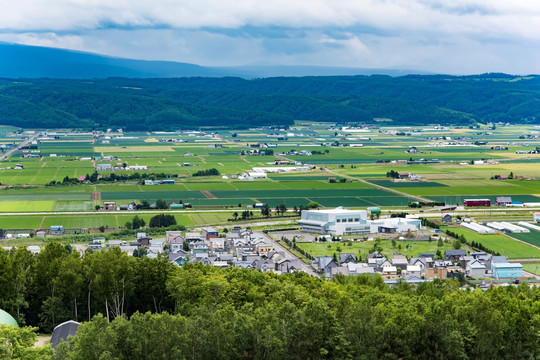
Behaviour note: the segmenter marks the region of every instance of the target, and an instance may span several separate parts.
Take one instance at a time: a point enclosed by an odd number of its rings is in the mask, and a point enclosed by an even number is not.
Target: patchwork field
[[[95,205],[102,205],[104,201],[116,201],[118,205],[146,200],[151,203],[157,200],[190,202],[194,209],[228,209],[241,211],[257,202],[267,203],[271,208],[284,203],[289,208],[304,206],[313,200],[324,207],[364,208],[370,206],[407,209],[408,203],[416,196],[450,204],[462,203],[465,198],[490,198],[493,202],[497,196],[511,196],[513,201],[540,202],[540,179],[539,154],[517,154],[531,151],[540,146],[539,127],[518,126],[477,129],[409,127],[402,129],[409,136],[396,136],[396,129],[389,127],[355,130],[308,122],[299,122],[285,132],[275,129],[256,129],[237,131],[219,129],[211,133],[146,133],[76,134],[58,130],[56,139],[40,141],[34,148],[19,152],[0,162],[0,212],[89,211],[94,217],[80,222],[89,225],[123,225],[125,218],[99,220],[102,215],[94,212]],[[289,172],[269,172],[267,180],[243,181],[232,178],[256,167],[280,167],[276,162],[288,163],[283,167],[306,166],[308,170]],[[107,163],[117,167],[137,165],[149,167],[147,171],[132,171],[122,170],[99,172],[99,176],[113,176],[113,180],[79,184],[76,178],[93,174],[97,163]],[[423,181],[392,182],[386,175],[390,170],[419,175]],[[14,134],[12,127],[0,127],[0,145],[21,142],[20,134]],[[222,222],[222,214],[205,216],[194,214],[194,218],[187,216],[184,220],[197,224]],[[142,185],[144,179],[160,180],[167,177],[174,178],[176,185]],[[220,176],[193,176],[196,171],[218,169]],[[514,176],[509,180],[489,180],[499,175]],[[445,139],[465,138],[466,146]],[[490,165],[470,165],[475,160],[482,160]],[[44,221],[33,220],[28,222],[39,227]],[[65,185],[44,186],[54,180]],[[15,164],[23,165],[23,170],[14,170]],[[496,146],[508,147],[505,151],[495,150]],[[378,185],[401,193],[378,189]],[[129,180],[119,180],[124,176],[134,176]],[[39,158],[24,158],[28,153]],[[337,182],[328,182],[329,178],[335,178]],[[476,147],[475,142],[486,144]]]

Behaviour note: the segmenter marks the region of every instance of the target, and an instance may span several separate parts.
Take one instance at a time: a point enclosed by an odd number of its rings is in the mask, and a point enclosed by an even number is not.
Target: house
[[[514,278],[512,279],[523,277],[523,266],[518,263],[510,263],[492,263],[492,276],[497,279],[504,278]]]
[[[136,203],[132,202],[129,204],[124,204],[119,206],[120,210],[125,210],[132,211],[137,209],[137,207]]]
[[[534,216],[534,220],[536,223],[540,223],[540,212],[535,212],[533,216]]]
[[[282,273],[288,273],[301,270],[301,265],[299,260],[297,259],[283,259],[276,264],[276,270],[281,272]],[[334,264],[337,268],[337,266],[334,261]],[[330,274],[330,270],[328,273]]]
[[[396,267],[394,266],[387,266],[382,268],[382,278],[385,280],[396,280],[398,277],[398,272]]]
[[[405,255],[399,255],[393,254],[391,262],[392,262],[392,266],[399,268],[403,270],[407,268],[408,264],[408,263],[407,259]]]
[[[103,245],[101,242],[93,242],[95,241],[88,243],[88,248],[93,250],[94,251],[100,251],[102,249]]]
[[[214,238],[219,237],[219,235],[218,231],[211,227],[205,227],[202,229],[203,233],[203,238],[207,240],[211,239],[209,238]]]
[[[168,254],[168,258],[169,262],[173,263],[175,265],[180,267],[184,265],[188,260],[188,256],[187,252],[180,250],[180,251]]]
[[[414,276],[421,279],[423,271],[423,267],[419,265],[407,265],[406,271],[409,277],[410,276]]]
[[[197,232],[186,232],[185,235],[185,240],[190,243],[194,243],[199,242],[203,240],[203,238],[201,234]]]
[[[349,263],[356,263],[356,255],[353,253],[340,253],[339,256],[339,264],[341,265]]]
[[[462,249],[458,249],[456,250],[445,250],[445,259],[448,260],[455,261],[459,261],[462,256],[466,256],[467,255],[467,251]]]
[[[503,196],[498,196],[500,197],[496,197],[496,205],[499,206],[504,206],[511,205],[512,203],[512,199],[511,197]]]
[[[265,242],[262,242],[256,245],[256,251],[259,256],[265,256],[265,258],[272,249],[273,249],[273,245]]]
[[[51,226],[50,229],[49,234],[55,236],[64,235],[64,231],[63,226],[57,225],[59,226]]]
[[[477,278],[482,278],[486,276],[486,267],[483,263],[482,265],[478,260],[474,260],[467,263],[466,268],[467,273],[470,277]]]
[[[447,223],[453,222],[452,221],[452,216],[450,214],[446,213],[442,215],[442,222]]]
[[[485,263],[485,264],[487,268],[488,269],[493,271],[493,264],[497,263],[501,264],[502,263],[508,263],[508,262],[505,256],[495,256],[491,255],[487,260]]]
[[[114,210],[116,210],[116,202],[114,201],[105,201],[103,204],[103,209],[107,211]]]
[[[364,263],[354,263],[350,262],[345,265],[347,266],[349,271],[349,275],[372,274],[374,274],[374,268]]]

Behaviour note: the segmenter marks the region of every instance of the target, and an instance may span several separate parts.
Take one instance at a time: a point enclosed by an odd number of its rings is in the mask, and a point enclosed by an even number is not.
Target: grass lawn
[[[313,256],[333,256],[334,253],[354,253],[361,256],[364,261],[367,254],[373,252],[373,248],[378,243],[375,241],[364,241],[362,242],[332,242],[310,243],[297,243],[297,246],[308,252]],[[393,248],[391,240],[381,240],[379,246],[383,249],[382,253],[389,258],[395,253],[403,254],[410,258],[416,256],[420,253],[435,253],[439,250],[444,253],[444,250],[452,249],[452,243],[443,243],[442,247],[437,247],[437,241],[396,241],[396,247]]]

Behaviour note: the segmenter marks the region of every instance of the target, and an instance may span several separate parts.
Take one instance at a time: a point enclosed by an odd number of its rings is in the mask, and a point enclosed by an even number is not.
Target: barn
[[[465,199],[464,202],[464,206],[467,207],[490,207],[491,205],[491,200],[489,199]]]

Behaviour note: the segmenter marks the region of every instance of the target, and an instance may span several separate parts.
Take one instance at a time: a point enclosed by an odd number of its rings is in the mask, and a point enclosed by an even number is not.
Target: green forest
[[[81,255],[57,243],[50,243],[36,258],[24,249],[0,251],[0,306],[24,324],[39,327],[39,331],[50,332],[55,325],[69,319],[84,321],[76,336],[58,347],[55,355],[50,348],[31,349],[35,329],[0,327],[0,355],[10,354],[13,359],[278,359],[536,359],[540,354],[540,289],[523,284],[482,290],[476,289],[461,290],[457,281],[438,281],[411,286],[403,283],[393,287],[385,285],[380,276],[339,276],[330,282],[301,273],[281,275],[236,268],[221,269],[197,264],[176,268],[163,258],[153,259],[129,257],[117,249]]]
[[[401,77],[377,76],[280,77],[248,80],[239,78],[203,78],[133,79],[119,78],[80,80],[40,79],[0,79],[0,124],[25,127],[99,129],[110,127],[121,127],[127,130],[175,130],[181,128],[219,127],[244,128],[259,126],[285,126],[293,124],[294,120],[323,121],[342,123],[373,123],[379,118],[390,119],[390,125],[422,125],[434,123],[464,125],[489,122],[536,123],[540,108],[540,76],[518,77],[502,74],[485,74],[476,76],[410,75]]]

